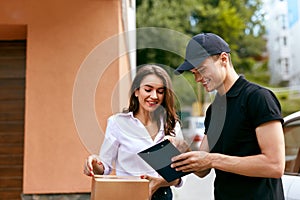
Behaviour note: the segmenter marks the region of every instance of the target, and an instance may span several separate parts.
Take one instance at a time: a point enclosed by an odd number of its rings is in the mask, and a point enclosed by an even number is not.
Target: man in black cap
[[[193,151],[182,154],[173,158],[173,163],[171,166],[177,170],[187,172],[192,172],[201,177],[206,176],[213,167],[216,173],[216,177],[214,183],[214,195],[216,200],[245,200],[249,199],[278,200],[284,199],[281,177],[283,175],[285,164],[285,153],[284,138],[282,126],[281,108],[279,103],[274,94],[269,90],[246,80],[243,76],[239,76],[236,72],[232,64],[230,54],[230,46],[220,37],[212,33],[202,33],[193,37],[188,44],[186,51],[186,57],[184,62],[174,71],[179,74],[185,71],[189,71],[193,73],[196,81],[202,83],[203,87],[209,92],[216,90],[217,94],[212,104],[207,108],[205,123],[205,136],[201,144],[200,151]]]

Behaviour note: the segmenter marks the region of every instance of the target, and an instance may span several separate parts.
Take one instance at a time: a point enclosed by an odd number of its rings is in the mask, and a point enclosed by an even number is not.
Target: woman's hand
[[[168,139],[181,153],[187,152],[191,151],[191,150],[187,142],[183,139],[178,138],[170,136],[165,136],[164,139]]]
[[[159,187],[163,187],[161,186],[164,185],[164,182],[167,183],[163,178],[154,177],[146,175],[142,175],[141,177],[142,179],[146,179],[149,180],[149,196],[150,198],[148,199],[151,199],[152,196]]]
[[[149,199],[151,199],[152,195],[161,187],[166,187],[170,186],[177,185],[181,182],[181,179],[177,179],[171,182],[167,182],[166,180],[161,177],[155,177],[146,175],[142,175],[141,178],[149,180]]]
[[[96,174],[100,174],[101,176],[104,172],[104,167],[98,155],[90,155],[86,160],[85,164],[84,165],[84,174],[88,176],[94,176]]]

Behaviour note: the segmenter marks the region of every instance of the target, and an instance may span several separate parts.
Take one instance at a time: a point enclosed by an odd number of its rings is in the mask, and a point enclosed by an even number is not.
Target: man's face
[[[200,82],[206,90],[208,92],[210,92],[214,90],[218,90],[219,91],[223,86],[223,82],[226,76],[226,69],[224,68],[224,64],[222,64],[221,55],[215,55],[209,57],[202,62],[199,67],[190,70],[193,74],[196,82]]]

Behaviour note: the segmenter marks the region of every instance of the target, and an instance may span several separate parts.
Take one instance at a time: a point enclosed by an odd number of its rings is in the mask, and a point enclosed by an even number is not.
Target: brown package
[[[102,175],[100,176],[96,175],[92,181],[92,185],[91,200],[149,200],[149,181],[145,179],[141,179],[138,177],[124,176]]]

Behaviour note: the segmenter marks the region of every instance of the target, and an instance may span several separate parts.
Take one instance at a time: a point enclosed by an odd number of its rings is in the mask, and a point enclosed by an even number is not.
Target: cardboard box
[[[130,177],[132,176],[125,177],[110,175],[105,175],[99,176],[97,175],[93,178],[92,183],[91,200],[149,200],[149,181],[145,179],[141,179],[138,177]]]

